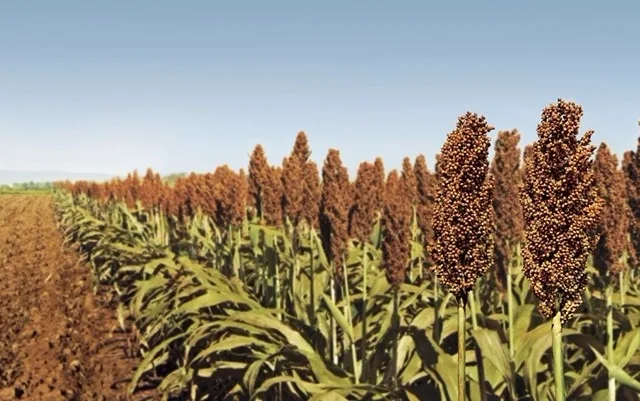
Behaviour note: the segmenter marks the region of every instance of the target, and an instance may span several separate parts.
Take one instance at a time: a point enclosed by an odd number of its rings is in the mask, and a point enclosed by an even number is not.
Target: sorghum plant
[[[417,188],[417,202],[416,207],[418,224],[424,236],[423,240],[427,247],[434,242],[433,226],[432,225],[435,200],[438,188],[438,184],[434,173],[430,172],[427,167],[425,157],[419,154],[414,163],[414,173],[416,178]],[[426,252],[426,265],[433,265],[433,261],[430,256],[430,252]]]
[[[510,357],[513,358],[515,354],[514,341],[515,337],[514,328],[514,303],[512,289],[513,265],[519,258],[518,252],[523,234],[523,222],[522,209],[518,197],[519,186],[522,178],[522,173],[520,169],[520,151],[518,147],[520,136],[517,130],[499,132],[495,143],[494,156],[491,166],[491,172],[495,179],[495,187],[493,195],[493,207],[495,222],[495,248],[494,257],[496,269],[494,271],[498,286],[504,288],[505,283],[507,288],[507,303],[509,346]]]
[[[553,345],[556,400],[564,400],[564,387],[562,341],[562,325],[571,317],[582,301],[581,296],[588,280],[585,270],[585,264],[597,241],[596,229],[602,204],[595,187],[591,157],[595,148],[591,145],[592,130],[587,132],[578,140],[579,126],[583,112],[581,106],[561,99],[543,109],[541,121],[537,128],[538,138],[526,160],[525,175],[520,194],[524,214],[526,245],[523,250],[523,272],[531,283],[531,288],[539,301],[538,306],[541,313],[548,318],[553,317]]]
[[[482,116],[468,112],[458,120],[456,129],[449,134],[443,146],[438,160],[439,188],[436,199],[433,224],[435,243],[431,248],[435,263],[435,269],[440,279],[455,297],[458,303],[458,399],[465,400],[465,309],[468,292],[472,290],[478,278],[484,274],[490,266],[493,252],[492,229],[492,212],[491,203],[494,184],[492,176],[489,171],[488,154],[490,143],[488,133],[493,129]]]
[[[350,210],[349,223],[349,236],[357,239],[362,243],[369,241],[370,236],[374,221],[377,213],[382,211],[383,206],[384,180],[380,180],[380,176],[377,173],[375,165],[368,162],[363,162],[359,166],[354,186],[354,200]]]

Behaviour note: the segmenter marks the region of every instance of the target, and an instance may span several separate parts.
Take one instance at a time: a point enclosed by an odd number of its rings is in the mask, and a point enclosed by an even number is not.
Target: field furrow
[[[93,293],[89,272],[79,259],[79,255],[63,243],[63,238],[56,226],[51,198],[47,196],[0,195],[0,283],[1,287],[0,308],[3,312],[0,321],[0,400],[126,400],[126,387],[136,361],[131,352],[127,335],[118,330],[117,321],[106,297]]]

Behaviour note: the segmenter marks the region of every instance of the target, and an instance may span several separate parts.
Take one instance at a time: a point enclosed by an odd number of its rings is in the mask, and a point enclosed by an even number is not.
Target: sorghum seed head
[[[398,175],[394,169],[387,178],[382,221],[383,231],[382,249],[384,265],[389,280],[396,288],[404,282],[407,265],[409,261],[409,255],[411,235],[410,229],[411,225],[412,207],[406,194],[406,189],[402,179]]]
[[[252,205],[256,208],[259,215],[263,215],[264,211],[264,194],[267,187],[271,185],[271,171],[263,148],[261,145],[257,145],[254,149],[251,155],[248,168],[249,192],[252,199]]]
[[[304,180],[303,171],[304,165],[298,157],[292,156],[283,159],[282,177],[283,193],[283,199],[282,203],[284,215],[288,217],[295,227],[300,220],[303,208],[304,190]]]
[[[585,266],[587,258],[594,248],[597,238],[596,230],[602,203],[595,187],[591,158],[594,148],[590,143],[592,131],[586,132],[582,138],[578,139],[580,121],[583,109],[577,104],[561,100],[543,109],[541,121],[537,129],[538,137],[525,164],[525,177],[520,194],[524,214],[526,245],[523,250],[523,272],[530,281],[532,290],[539,300],[539,309],[548,319],[560,311],[563,323],[570,318],[581,303],[581,295],[588,281]]]
[[[321,188],[319,171],[316,163],[310,160],[304,165],[303,175],[304,173],[303,204],[301,215],[312,227],[318,227],[319,212],[321,196]]]
[[[320,213],[320,226],[323,245],[328,258],[334,263],[338,276],[341,273],[342,259],[348,237],[348,216],[350,201],[348,196],[349,190],[349,180],[347,170],[342,164],[339,151],[335,149],[330,149],[324,163],[322,174],[322,191]]]
[[[383,201],[382,197],[383,191],[380,187],[384,187],[384,181],[379,180],[375,165],[367,162],[363,162],[359,166],[354,186],[354,201],[350,211],[349,222],[349,236],[355,238],[362,242],[368,241],[374,224],[376,213],[382,210],[383,206]]]
[[[628,228],[629,240],[626,247],[628,255],[628,262],[630,266],[636,266],[638,262],[638,258],[640,250],[640,193],[638,192],[640,175],[638,173],[637,157],[635,151],[625,151],[622,163],[622,169],[625,183],[628,217]]]
[[[413,205],[417,204],[417,184],[416,177],[414,173],[410,158],[408,157],[404,157],[402,165],[401,182],[404,193],[407,198],[409,204],[413,206]]]
[[[492,235],[492,211],[491,204],[493,188],[493,178],[489,172],[488,151],[490,144],[488,133],[493,129],[482,116],[468,112],[458,120],[456,129],[449,134],[443,146],[438,160],[439,188],[436,199],[433,224],[435,243],[431,248],[433,257],[436,263],[435,269],[439,277],[457,299],[465,299],[466,293],[472,289],[477,279],[485,273],[491,263],[493,250]]]
[[[279,166],[269,167],[269,180],[267,185],[263,189],[263,216],[267,223],[276,226],[281,225],[283,221],[282,210],[283,189],[282,180],[282,168]]]
[[[624,176],[622,171],[618,169],[618,161],[616,156],[612,154],[606,144],[602,142],[597,151],[594,166],[594,179],[598,192],[604,203],[598,228],[599,239],[594,254],[594,262],[603,277],[610,276],[617,277],[618,273],[624,270],[625,265],[622,260],[626,245],[628,222],[628,206],[626,200]]]
[[[520,136],[517,130],[499,132],[494,148],[494,156],[491,166],[491,172],[495,180],[495,187],[492,200],[494,214],[495,228],[494,240],[495,244],[494,256],[498,281],[501,285],[505,285],[508,269],[508,264],[512,263],[514,255],[514,246],[523,241],[523,220],[522,209],[519,199],[519,187],[522,180],[522,173],[520,169],[520,150],[518,146]]]
[[[419,155],[416,159],[414,165],[414,173],[416,178],[417,188],[417,203],[416,207],[418,224],[424,236],[424,241],[427,249],[425,260],[428,265],[433,265],[433,261],[427,246],[434,244],[434,236],[432,223],[436,197],[438,189],[438,184],[434,173],[430,172],[427,167],[424,155]]]

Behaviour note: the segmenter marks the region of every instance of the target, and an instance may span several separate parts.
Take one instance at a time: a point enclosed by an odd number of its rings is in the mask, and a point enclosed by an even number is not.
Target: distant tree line
[[[38,182],[30,181],[28,182],[15,183],[8,185],[9,184],[0,185],[0,193],[11,193],[29,191],[49,191],[53,189],[53,182]]]

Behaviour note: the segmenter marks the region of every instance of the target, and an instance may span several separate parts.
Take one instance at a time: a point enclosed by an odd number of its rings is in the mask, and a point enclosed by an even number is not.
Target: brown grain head
[[[297,158],[302,165],[308,162],[311,154],[310,146],[306,135],[304,131],[300,131],[297,135],[295,141],[293,149],[291,153],[291,157]]]
[[[310,160],[305,163],[303,172],[304,176],[303,182],[304,181],[301,216],[313,227],[318,228],[320,203],[321,199],[321,189],[320,176],[317,164]]]
[[[279,166],[271,166],[268,170],[269,174],[268,178],[269,178],[268,182],[263,189],[263,217],[269,225],[279,226],[283,223],[282,202],[283,196],[282,173],[282,168]]]
[[[595,148],[591,145],[591,130],[578,139],[582,108],[576,104],[561,99],[543,109],[541,121],[537,128],[538,138],[534,144],[525,166],[525,176],[520,193],[524,216],[526,245],[523,249],[524,273],[531,283],[532,290],[539,300],[538,306],[541,313],[549,319],[560,310],[563,323],[571,317],[582,301],[581,296],[588,281],[585,266],[588,257],[594,249],[598,237],[596,231],[598,220],[602,207],[602,201],[594,184],[594,173],[591,159]]]
[[[417,197],[416,212],[418,224],[423,234],[426,248],[425,257],[425,261],[428,266],[433,266],[433,260],[427,248],[434,243],[434,238],[432,222],[436,196],[438,189],[438,185],[435,174],[429,171],[424,155],[420,155],[415,159],[414,166],[414,174],[416,178]]]
[[[594,252],[594,263],[603,277],[611,277],[616,278],[619,273],[624,270],[626,264],[622,261],[627,241],[628,218],[629,212],[626,197],[626,192],[624,176],[622,170],[618,169],[618,160],[615,154],[611,153],[607,145],[602,142],[597,151],[594,166],[594,179],[598,192],[604,203],[598,228],[599,239]]]
[[[417,182],[412,163],[409,157],[404,157],[402,162],[401,183],[402,189],[410,205],[417,205]]]
[[[629,241],[627,241],[626,249],[628,254],[627,260],[629,265],[634,267],[638,265],[640,246],[640,217],[640,197],[638,191],[638,167],[636,164],[636,155],[634,151],[625,151],[622,162],[622,169],[625,185],[628,216],[627,220],[628,226]]]
[[[354,184],[354,195],[352,204],[350,208],[349,223],[349,237],[356,238],[361,242],[368,241],[372,230],[377,213],[382,211],[383,207],[383,198],[382,198],[384,183],[377,174],[377,170],[374,164],[367,162],[363,162],[359,166]]]
[[[335,149],[329,149],[322,171],[322,187],[320,217],[320,227],[323,246],[328,258],[333,262],[338,276],[340,276],[342,271],[342,260],[348,237],[348,217],[350,202],[348,197],[349,189],[349,179],[347,170],[342,164],[339,151]]]
[[[282,205],[284,215],[288,217],[294,226],[297,226],[302,216],[304,193],[304,171],[303,173],[304,164],[299,157],[293,156],[284,158],[283,162],[282,173],[283,197]]]
[[[248,172],[249,193],[252,200],[251,206],[255,207],[259,215],[264,214],[264,193],[267,187],[271,185],[271,169],[268,163],[263,147],[258,144],[254,149],[251,155],[249,163]]]
[[[499,284],[504,287],[508,270],[508,264],[513,262],[515,245],[523,241],[523,230],[524,224],[521,204],[519,198],[519,189],[522,178],[522,172],[520,168],[520,161],[521,155],[518,146],[520,135],[516,129],[511,131],[499,131],[494,148],[494,156],[491,166],[491,172],[495,180],[495,186],[492,203],[493,207],[495,227],[494,241],[495,245],[494,257],[495,263],[495,274]]]
[[[397,288],[404,282],[405,276],[410,254],[409,254],[411,235],[411,226],[412,206],[409,198],[406,193],[407,190],[405,181],[398,175],[397,171],[393,170],[389,174],[386,181],[386,187],[384,201],[384,208],[382,220],[383,234],[382,247],[383,261],[389,282]]]
[[[469,112],[459,118],[455,130],[448,135],[438,159],[439,189],[436,198],[433,225],[435,242],[431,249],[435,263],[435,269],[440,279],[457,299],[464,299],[467,292],[471,290],[479,277],[486,272],[491,263],[493,251],[492,233],[493,229],[491,201],[494,184],[492,176],[489,172],[488,151],[490,144],[488,133],[493,129],[482,116]]]

